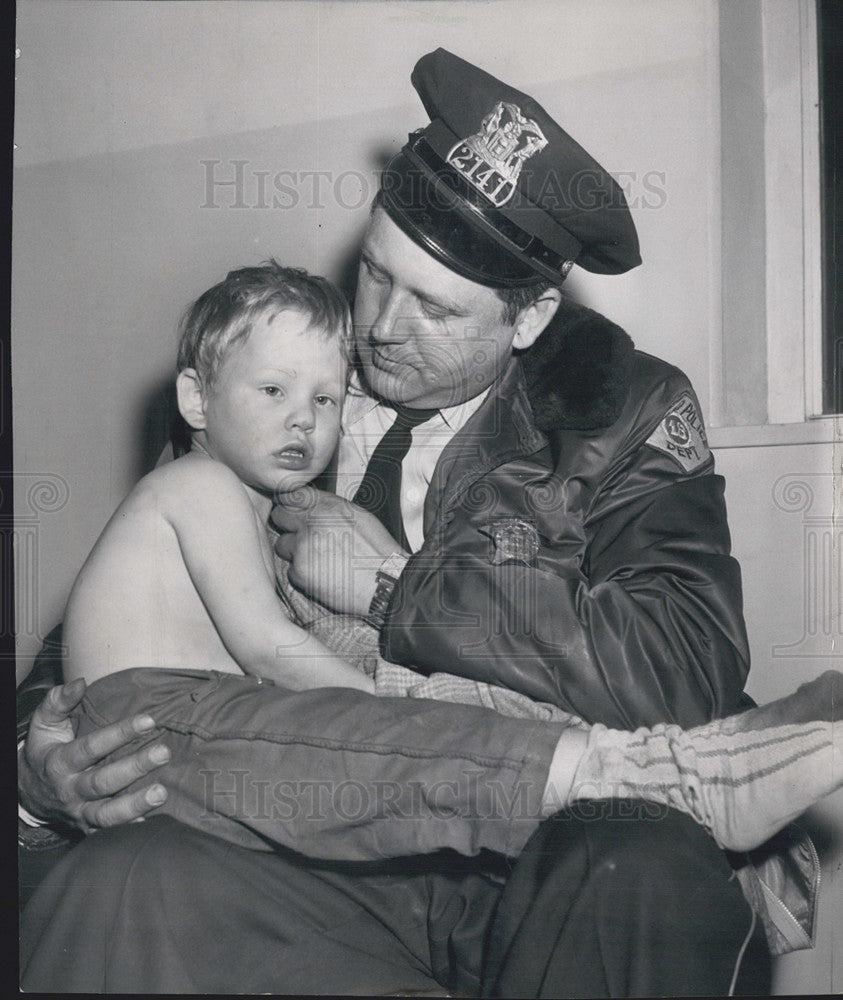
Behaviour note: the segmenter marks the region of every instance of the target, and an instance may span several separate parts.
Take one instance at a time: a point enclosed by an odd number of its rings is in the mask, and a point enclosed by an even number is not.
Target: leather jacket
[[[738,710],[748,665],[739,568],[731,553],[721,477],[714,473],[696,398],[686,377],[673,366],[634,350],[626,333],[596,313],[565,300],[555,320],[529,351],[512,362],[472,418],[443,451],[426,498],[424,546],[410,559],[395,588],[380,640],[384,658],[429,672],[444,670],[517,690],[537,700],[550,702],[589,721],[627,729],[668,721],[689,727]]]

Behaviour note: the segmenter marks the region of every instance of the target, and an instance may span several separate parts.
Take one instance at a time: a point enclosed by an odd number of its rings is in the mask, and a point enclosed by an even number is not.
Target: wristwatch
[[[405,553],[395,552],[385,559],[381,564],[376,573],[376,588],[366,616],[366,621],[375,628],[379,630],[383,627],[388,607],[398,580],[409,558]]]

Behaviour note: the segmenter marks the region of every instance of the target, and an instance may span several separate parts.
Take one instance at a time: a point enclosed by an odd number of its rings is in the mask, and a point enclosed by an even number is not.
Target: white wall
[[[733,549],[743,568],[745,608],[752,658],[748,692],[760,703],[784,696],[800,684],[839,664],[840,632],[838,566],[840,543],[840,524],[832,519],[832,444],[720,448],[716,455],[719,470],[726,478]],[[823,864],[816,949],[782,957],[775,965],[775,991],[787,995],[838,993],[843,989],[843,972],[841,968],[843,913],[841,866],[843,862],[843,796],[839,791],[809,812],[803,822],[817,845]]]
[[[719,9],[715,0],[501,0],[466,2],[125,3],[72,0],[24,0],[18,6],[13,305],[13,378],[18,518],[18,633],[22,670],[61,613],[73,577],[113,508],[154,458],[147,416],[172,368],[176,319],[187,302],[233,267],[273,256],[342,278],[348,273],[381,162],[426,118],[408,79],[414,59],[441,44],[532,94],[605,166],[620,176],[630,195],[645,263],[627,276],[601,277],[573,271],[571,291],[625,326],[638,345],[682,366],[692,378],[708,415],[719,381],[722,259]],[[824,658],[772,654],[802,634],[805,536],[804,514],[777,507],[773,488],[782,476],[831,471],[831,445],[771,446],[718,449],[719,468],[726,474],[735,549],[743,561],[748,621],[755,659],[750,692],[763,699],[790,689],[796,679],[820,672]],[[782,962],[777,985],[793,993],[843,989],[839,944],[834,972],[832,934],[843,922],[833,883],[843,819],[840,795],[820,815],[839,843],[829,845],[821,949]],[[243,162],[242,208],[230,187],[207,192],[208,165],[217,160],[217,178],[233,178],[233,161]],[[273,176],[280,170],[299,175],[280,207],[271,206]],[[326,171],[319,200],[305,171]],[[260,172],[266,173],[267,202],[259,201]]]

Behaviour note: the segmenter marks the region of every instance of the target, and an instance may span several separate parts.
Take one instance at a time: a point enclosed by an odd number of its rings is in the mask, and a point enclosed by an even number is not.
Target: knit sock
[[[759,845],[821,798],[843,784],[843,722],[835,722],[841,715],[839,696],[843,694],[843,675],[830,671],[786,698],[739,715],[685,731],[674,725],[624,732],[593,726],[569,791],[569,800],[616,798],[647,799],[688,813],[711,833],[721,847],[743,852]]]

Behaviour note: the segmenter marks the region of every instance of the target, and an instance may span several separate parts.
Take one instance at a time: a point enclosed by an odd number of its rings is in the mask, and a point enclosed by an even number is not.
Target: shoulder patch
[[[710,454],[704,427],[697,403],[690,393],[685,393],[672,404],[669,410],[645,443],[649,446],[668,455],[684,472],[692,472],[709,460]]]

